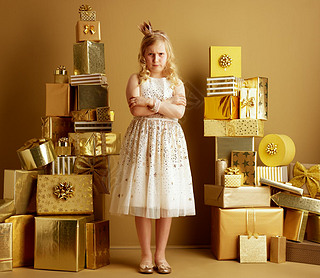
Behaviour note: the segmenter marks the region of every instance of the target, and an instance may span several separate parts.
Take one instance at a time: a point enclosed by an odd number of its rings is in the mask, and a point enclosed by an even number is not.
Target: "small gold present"
[[[241,119],[256,119],[257,117],[256,113],[257,107],[257,90],[254,88],[241,88],[240,92],[239,117]]]
[[[79,21],[77,22],[76,31],[76,40],[77,42],[86,41],[101,41],[100,22],[101,21],[89,21],[91,22],[85,21]]]
[[[71,111],[72,121],[72,122],[81,121],[96,121],[97,119],[96,109],[80,109],[82,110]]]
[[[270,238],[270,262],[278,263],[282,263],[286,262],[286,237],[282,236],[275,236]]]
[[[12,235],[12,223],[0,223],[0,247],[1,245],[0,252],[0,272],[7,271],[11,271],[13,266],[12,265],[12,254],[13,256],[12,247],[13,238]]]
[[[61,156],[70,156],[71,154],[71,146],[68,141],[68,138],[66,137],[61,137],[58,141],[57,146],[55,148],[56,153],[58,157]]]
[[[57,67],[54,73],[54,83],[68,83],[68,73],[65,66],[60,65],[60,66]]]
[[[226,187],[240,187],[242,184],[242,175],[239,168],[235,167],[230,167],[225,170],[225,174],[223,176],[223,185]]]
[[[97,107],[96,110],[97,117],[97,121],[101,122],[114,121],[114,111],[112,111],[111,112],[110,107],[106,106],[107,107]]]
[[[89,5],[81,5],[79,9],[80,19],[82,21],[96,21],[96,11],[93,11],[91,6]]]

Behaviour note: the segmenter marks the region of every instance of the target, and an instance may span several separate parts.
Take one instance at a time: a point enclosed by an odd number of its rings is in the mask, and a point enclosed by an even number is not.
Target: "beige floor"
[[[185,278],[193,277],[210,278],[216,277],[227,278],[231,277],[242,278],[262,278],[266,277],[285,278],[311,278],[320,277],[320,266],[305,264],[288,262],[281,264],[270,263],[262,264],[241,264],[235,261],[219,261],[215,260],[208,249],[177,249],[169,248],[167,251],[167,258],[173,269],[173,273],[164,277]],[[77,273],[71,272],[50,271],[36,270],[29,268],[16,268],[11,272],[1,272],[0,277],[30,277],[34,278],[69,277],[89,277],[122,278],[141,277],[145,276],[149,277],[160,276],[156,273],[149,275],[144,275],[137,272],[137,267],[139,260],[139,250],[133,249],[111,249],[111,258],[112,260],[110,265],[97,270],[83,270]]]

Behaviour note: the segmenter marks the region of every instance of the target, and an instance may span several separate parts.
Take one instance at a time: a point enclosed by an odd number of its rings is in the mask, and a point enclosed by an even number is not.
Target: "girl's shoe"
[[[140,263],[139,268],[139,272],[142,273],[147,274],[151,274],[153,273],[154,265],[152,263],[144,262],[142,263]]]
[[[160,274],[169,274],[173,271],[172,270],[169,264],[165,261],[161,261],[161,262],[156,263],[155,270]]]

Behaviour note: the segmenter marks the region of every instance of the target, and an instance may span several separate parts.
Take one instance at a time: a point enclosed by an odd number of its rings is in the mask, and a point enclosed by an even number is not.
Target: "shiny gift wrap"
[[[15,209],[14,200],[8,199],[0,199],[0,222],[2,222],[7,218],[15,214]]]
[[[310,214],[308,218],[306,231],[307,235],[307,240],[315,242],[320,243],[320,215],[312,214]]]
[[[75,75],[82,74],[87,74],[100,73],[105,74],[105,62],[104,47],[104,43],[98,42],[84,41],[84,42],[73,44],[73,51],[74,73]]]
[[[110,121],[114,121],[114,111],[110,110],[110,107],[106,106],[104,107],[97,107],[96,109],[97,117],[97,121],[102,122]]]
[[[70,85],[66,83],[61,84],[55,83],[47,83],[46,86],[46,116],[69,116],[71,109],[71,104]]]
[[[246,88],[241,88],[240,92],[239,117],[241,119],[247,119],[251,118],[252,119],[256,119],[257,117],[256,113],[257,107],[257,90],[253,88],[252,89]]]
[[[100,22],[101,21],[90,21],[92,22],[84,21],[78,21],[76,27],[76,40],[77,42],[88,41],[97,41],[97,42],[101,41]]]
[[[16,150],[23,170],[31,170],[35,169],[40,168],[50,163],[57,157],[54,148],[54,146],[51,140],[41,139],[29,139],[20,149]]]
[[[286,253],[287,261],[303,263],[310,264],[320,265],[320,244],[314,243],[306,240],[303,242],[297,242],[287,241],[286,245],[287,247]]]
[[[0,223],[0,272],[13,270],[12,269],[12,223]]]
[[[57,159],[53,161],[49,168],[49,170],[50,174],[55,175],[69,175],[73,173],[74,173],[74,163],[76,159],[76,156],[65,156],[61,157],[57,157]]]
[[[68,83],[68,73],[65,66],[61,66],[61,65],[57,67],[54,73],[54,83]]]
[[[221,120],[226,119],[238,119],[239,117],[239,98],[240,97],[227,95],[228,96],[217,96],[205,97],[204,100],[205,101],[204,106],[204,118],[207,119],[217,119]]]
[[[270,244],[270,262],[279,263],[284,263],[286,260],[286,238],[283,236],[274,236],[276,237],[271,237]]]
[[[94,109],[82,109],[80,110],[73,111],[71,112],[72,118],[72,122],[81,121],[96,121],[96,110]]]
[[[260,183],[260,179],[262,178],[278,182],[288,182],[288,166],[269,167],[267,166],[257,166],[256,173],[256,183],[257,185],[261,185]]]
[[[72,146],[72,154],[76,155],[91,156],[111,155],[115,154],[119,154],[121,146],[121,140],[120,133],[89,132],[85,133],[69,133],[69,140]]]
[[[41,216],[39,217],[35,217],[35,239],[34,268],[39,269],[59,270],[66,271],[78,271],[84,269],[85,265],[86,223],[93,220],[93,216]]]
[[[253,208],[242,208],[228,209],[216,208],[212,207],[211,236],[211,249],[213,253],[218,260],[222,260],[237,259],[239,251],[238,246],[238,236],[241,235],[246,234],[247,228],[247,209],[250,221],[252,221]],[[267,239],[267,253],[269,259],[269,248],[270,238],[273,236],[281,236],[283,232],[283,208],[268,207],[270,208],[254,208],[255,216],[255,233],[266,235]]]
[[[13,267],[28,266],[33,265],[34,259],[34,215],[15,215],[6,219],[4,223],[12,223],[13,231]]]
[[[81,5],[79,9],[80,19],[80,20],[85,21],[95,21],[96,19],[96,11],[93,11],[91,6],[89,5],[84,5],[86,4],[82,5]]]
[[[109,238],[109,220],[99,221],[91,222],[86,224],[86,268],[91,269],[97,269],[104,266],[110,264],[110,256],[109,249],[110,245]]]
[[[303,242],[305,234],[307,224],[308,216],[308,212],[299,210],[286,209],[284,224],[284,228],[283,235],[289,240],[297,241],[299,242]]]
[[[42,215],[78,214],[93,214],[93,203],[92,180],[92,175],[39,175],[37,187],[37,214]]]
[[[255,185],[255,175],[257,160],[256,152],[254,151],[232,151],[231,156],[231,166],[238,167],[243,175],[243,185]]]
[[[267,245],[266,236],[264,235],[251,236],[251,237],[247,235],[240,235],[239,238],[239,255],[240,263],[266,263],[267,261]]]
[[[223,185],[222,178],[224,174],[224,171],[227,169],[228,165],[228,161],[225,159],[217,159],[215,163],[215,185]]]
[[[108,106],[109,104],[108,87],[107,85],[79,85],[76,87],[75,100],[76,104],[76,108],[77,110],[88,109],[95,109],[98,107],[104,106]]]
[[[303,190],[300,188],[295,187],[290,184],[291,183],[286,183],[278,182],[267,179],[261,178],[260,181],[261,184],[264,185],[271,186],[269,187],[275,188],[289,192],[302,196],[303,194]],[[278,189],[277,193],[279,191]]]
[[[34,213],[36,210],[34,199],[35,201],[36,187],[37,183],[38,171],[13,170],[4,170],[4,188],[3,197],[6,199],[14,199],[15,213],[18,214]]]

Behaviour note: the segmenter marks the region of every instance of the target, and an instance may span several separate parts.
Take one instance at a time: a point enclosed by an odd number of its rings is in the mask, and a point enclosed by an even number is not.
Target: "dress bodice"
[[[141,96],[148,98],[156,98],[162,101],[172,97],[173,95],[173,89],[169,86],[171,85],[170,81],[165,78],[154,78],[150,77],[144,82],[140,85],[140,90]]]

